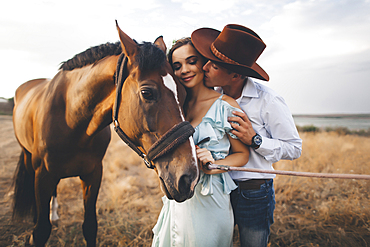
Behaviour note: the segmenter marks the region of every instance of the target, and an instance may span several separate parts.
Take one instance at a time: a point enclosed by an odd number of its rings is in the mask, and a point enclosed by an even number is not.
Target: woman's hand
[[[199,148],[197,145],[196,147],[196,151],[197,157],[199,161],[200,168],[204,173],[209,174],[210,172],[211,171],[207,169],[205,165],[209,162],[214,163],[215,161],[212,156],[211,152],[205,148]]]

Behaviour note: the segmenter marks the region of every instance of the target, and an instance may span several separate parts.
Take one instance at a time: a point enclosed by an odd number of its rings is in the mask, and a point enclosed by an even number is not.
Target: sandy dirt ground
[[[19,145],[14,135],[12,120],[12,116],[0,116],[0,246],[6,246],[11,243],[14,234],[16,235],[21,232],[23,232],[32,225],[26,223],[18,224],[14,224],[11,222],[12,210],[11,212],[12,198],[12,192],[11,190],[13,174],[16,167],[21,150]]]

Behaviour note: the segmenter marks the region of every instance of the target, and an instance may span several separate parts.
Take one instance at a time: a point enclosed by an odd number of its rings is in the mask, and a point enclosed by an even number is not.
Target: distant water
[[[362,130],[360,129],[368,130],[370,127],[370,116],[366,115],[361,117],[357,116],[356,117],[343,115],[343,116],[330,117],[330,116],[326,117],[320,116],[293,116],[296,125],[299,126],[306,126],[313,125],[317,127],[323,128],[330,127],[334,128],[339,127],[345,127],[349,129],[350,130]]]

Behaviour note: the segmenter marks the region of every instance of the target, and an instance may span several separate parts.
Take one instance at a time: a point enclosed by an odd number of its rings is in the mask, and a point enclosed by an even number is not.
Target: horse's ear
[[[163,39],[163,36],[159,36],[155,41],[154,44],[157,45],[166,55],[166,48],[167,50],[165,43]]]
[[[121,43],[123,53],[127,54],[126,55],[126,56],[131,57],[135,55],[139,49],[137,43],[133,40],[126,34],[122,31],[118,25],[117,19],[116,21],[116,25],[119,35]]]

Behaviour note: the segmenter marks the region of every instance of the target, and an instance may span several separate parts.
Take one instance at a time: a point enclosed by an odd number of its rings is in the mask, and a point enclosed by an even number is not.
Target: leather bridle
[[[113,118],[114,128],[120,138],[134,151],[142,158],[145,164],[149,168],[154,169],[153,161],[158,158],[172,151],[187,140],[193,135],[194,129],[190,123],[186,121],[181,122],[173,127],[169,130],[160,138],[152,145],[146,154],[137,147],[129,138],[120,127],[118,120],[119,103],[121,100],[121,92],[123,84],[127,77],[128,76],[124,76],[125,69],[128,59],[123,52],[118,59],[116,72],[115,77],[116,91],[116,95],[115,104],[113,108]]]

